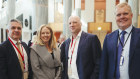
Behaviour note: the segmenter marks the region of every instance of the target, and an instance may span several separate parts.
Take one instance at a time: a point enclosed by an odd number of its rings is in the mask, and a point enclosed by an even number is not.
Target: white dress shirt
[[[25,71],[24,69],[25,72],[28,71],[28,58],[27,54],[23,46],[20,44],[20,49],[22,49],[23,47],[23,52],[22,52],[24,55],[24,59],[25,67]],[[9,37],[13,43],[17,46],[16,42],[17,43],[18,42],[14,40],[10,37]],[[18,54],[19,54],[16,48],[12,45],[14,48],[16,52],[18,58]],[[17,41],[20,42],[21,44],[21,41]],[[11,42],[11,44],[12,44],[12,43]]]
[[[129,68],[129,55],[130,43],[132,32],[131,33],[132,29],[132,25],[125,30],[127,33],[125,35],[124,42],[125,46],[124,47],[122,53],[123,58],[124,56],[124,61],[122,65],[120,65],[120,79],[129,79],[129,72],[128,74]],[[123,31],[119,29],[119,34]],[[120,62],[121,64],[121,60],[120,58]],[[119,44],[119,39],[118,42]],[[130,33],[130,37],[129,35]],[[120,36],[121,38],[121,35]],[[125,44],[125,43],[126,43],[127,44]]]
[[[77,60],[77,51],[78,51],[78,45],[79,45],[80,37],[81,37],[81,33],[82,33],[82,31],[79,32],[75,39],[73,39],[73,44],[71,45],[72,42],[72,35],[70,39],[71,39],[71,41],[69,46],[68,57],[70,58],[68,59],[68,77],[69,77],[69,79],[79,79],[78,72],[77,72],[77,65],[76,65],[76,60]],[[72,55],[72,51],[73,51],[73,55]],[[71,61],[71,64],[70,64],[70,61]],[[72,59],[71,56],[72,56]],[[71,47],[72,46],[72,47]]]

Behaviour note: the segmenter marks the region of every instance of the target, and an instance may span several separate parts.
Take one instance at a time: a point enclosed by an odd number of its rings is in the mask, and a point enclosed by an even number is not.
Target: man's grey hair
[[[21,21],[17,19],[11,19],[7,26],[7,29],[11,28],[10,27],[11,22],[16,22],[20,24],[22,27]]]

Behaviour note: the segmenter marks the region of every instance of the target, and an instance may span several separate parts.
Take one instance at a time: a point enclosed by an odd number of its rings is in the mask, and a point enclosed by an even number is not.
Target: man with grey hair
[[[63,34],[61,34],[58,40],[58,44],[59,42],[58,47],[61,48],[62,43],[66,40],[66,36]]]
[[[20,38],[22,34],[22,27],[21,22],[15,19],[12,19],[8,25],[8,31],[7,29],[8,35],[8,39],[0,45],[0,78],[3,79],[31,79],[31,68],[29,58],[29,52],[27,46],[24,42],[20,41]]]
[[[131,10],[131,7],[127,4],[129,3],[121,3],[116,6],[116,13],[115,11],[116,17],[116,22],[119,28],[119,29],[115,31],[110,34],[106,35],[104,42],[102,55],[101,59],[100,74],[99,79],[140,79],[140,60],[140,29],[136,28],[132,25],[132,20],[133,14]]]
[[[100,58],[101,50],[100,42],[97,36],[95,35],[83,32],[81,29],[82,24],[79,17],[77,16],[70,16],[69,19],[69,28],[72,34],[72,36],[65,41],[62,45],[61,48],[61,60],[63,64],[64,69],[63,70],[62,75],[62,79],[98,79],[99,67],[99,62]]]

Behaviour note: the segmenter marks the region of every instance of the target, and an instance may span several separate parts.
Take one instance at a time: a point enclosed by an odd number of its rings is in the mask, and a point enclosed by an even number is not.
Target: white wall
[[[94,20],[94,0],[85,0],[85,10],[82,10],[81,13],[81,19],[82,19],[86,22],[93,22]]]
[[[7,2],[8,1],[4,2],[4,8],[2,8],[0,7],[1,8],[0,13],[0,27],[3,28],[8,28],[6,27],[7,25],[7,20],[8,22],[7,17]]]
[[[86,32],[87,32],[88,24],[88,22],[93,22],[94,20],[94,0],[85,0],[85,10],[81,10],[81,16],[82,26],[82,30]],[[75,0],[75,8],[74,10],[74,0],[72,0],[72,14],[76,14],[76,10],[75,12],[76,7],[77,9],[81,9],[81,0]]]
[[[7,21],[7,2],[5,2],[5,4],[4,9],[3,7],[0,11],[0,44],[2,39],[1,36],[1,27],[3,30],[3,41],[7,40],[6,39],[6,35],[7,23],[8,19]]]
[[[75,0],[75,8],[81,8],[81,0]]]
[[[54,21],[54,3],[55,5],[54,0],[48,0],[48,23],[53,23]]]
[[[112,31],[116,30],[117,28],[118,30],[117,24],[116,26],[115,15],[115,4],[116,4],[115,0],[109,1],[111,0],[106,0],[106,22],[112,22]]]
[[[16,2],[16,7],[15,18],[22,14],[23,14],[23,23],[22,36],[22,41],[26,42],[27,44],[28,42],[31,38],[31,33],[33,32],[29,29],[30,25],[29,21],[29,16],[32,16],[33,8],[32,0],[20,0]],[[25,19],[27,19],[28,21],[28,25],[26,28],[25,23]]]
[[[82,10],[81,13],[81,18],[83,25],[82,24],[82,29],[87,32],[88,24],[88,22],[94,22],[94,0],[85,0],[85,10]]]

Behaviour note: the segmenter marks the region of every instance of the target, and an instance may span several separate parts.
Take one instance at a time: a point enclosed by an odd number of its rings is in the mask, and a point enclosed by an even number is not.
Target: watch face
[[[28,27],[28,21],[29,20],[25,19],[25,26]]]

